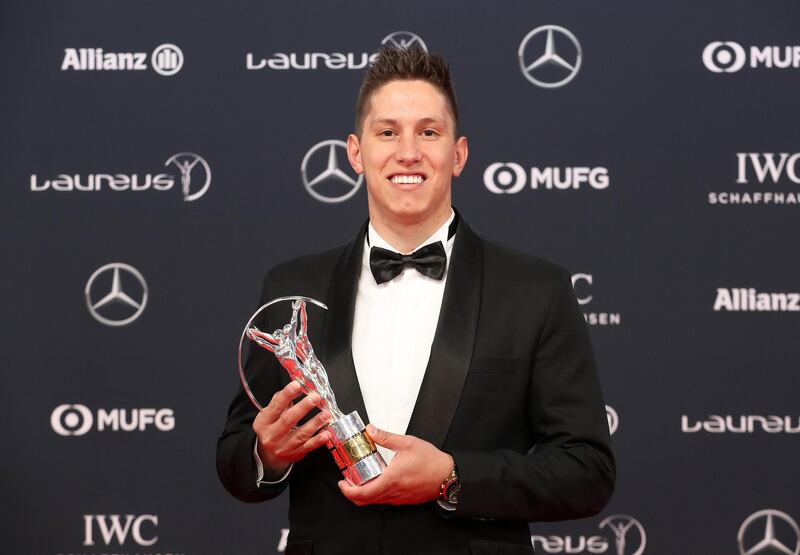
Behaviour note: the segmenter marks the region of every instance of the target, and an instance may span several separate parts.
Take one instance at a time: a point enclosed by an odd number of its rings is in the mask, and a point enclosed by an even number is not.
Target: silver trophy
[[[246,324],[239,342],[238,357],[238,368],[243,387],[250,400],[259,410],[263,408],[256,399],[249,386],[242,366],[242,352],[245,337],[272,353],[287,371],[291,379],[300,383],[305,393],[317,392],[333,418],[327,429],[331,432],[328,447],[344,477],[353,484],[361,485],[380,475],[386,465],[374,442],[366,432],[364,423],[356,411],[346,415],[339,409],[325,369],[315,355],[307,333],[307,322],[306,301],[327,310],[326,305],[314,299],[298,296],[276,298],[263,305],[253,314]],[[269,306],[283,301],[292,301],[292,316],[289,323],[269,335],[251,324]]]

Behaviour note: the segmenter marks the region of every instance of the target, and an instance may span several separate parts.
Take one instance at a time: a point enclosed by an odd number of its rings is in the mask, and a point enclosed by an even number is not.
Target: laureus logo
[[[336,70],[357,70],[365,68],[376,60],[378,52],[350,52],[276,52],[268,57],[257,57],[251,52],[246,53],[246,69],[251,70],[271,69],[276,70],[317,70],[321,69]],[[427,51],[427,46],[420,36],[409,31],[397,31],[391,33],[383,38],[380,43],[383,46],[392,46],[405,49],[413,47],[418,47]]]
[[[614,408],[606,404],[605,409],[606,407],[607,418],[610,435],[612,435],[617,431],[619,424],[619,418],[618,414]]]
[[[638,520],[630,516],[617,514],[607,517],[599,524],[599,528],[608,528],[614,535],[615,555],[640,555],[645,552],[646,542],[646,534],[644,528]]]
[[[137,193],[153,191],[161,192],[173,190],[177,178],[174,174],[164,173],[142,173],[117,170],[84,174],[61,173],[54,177],[42,179],[36,174],[30,175],[30,190],[37,193],[47,191],[63,193],[84,192],[116,192]],[[177,169],[180,175],[180,183],[184,201],[190,202],[198,199],[205,195],[211,185],[211,169],[204,157],[192,152],[180,152],[167,158],[163,166]]]
[[[165,162],[165,166],[172,164],[178,168],[181,173],[181,184],[184,201],[190,202],[198,199],[206,193],[211,183],[211,171],[209,166],[205,159],[196,153],[188,152],[182,152],[172,156]],[[192,181],[192,173],[196,166],[200,166],[195,173],[200,174],[195,177],[196,184],[193,188]]]
[[[426,44],[420,36],[414,33],[407,31],[397,31],[390,34],[383,38],[380,45],[387,46],[393,46],[397,48],[407,49],[414,47],[418,47],[425,51],[428,51]]]

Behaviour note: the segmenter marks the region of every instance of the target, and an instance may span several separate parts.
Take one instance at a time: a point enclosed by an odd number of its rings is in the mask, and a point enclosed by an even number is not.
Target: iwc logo
[[[87,307],[91,315],[99,322],[105,325],[118,327],[132,323],[141,315],[145,308],[148,298],[148,289],[143,275],[134,267],[124,263],[114,262],[103,266],[95,271],[88,280],[85,289],[85,296]]]
[[[532,30],[524,38],[519,46],[518,53],[520,68],[524,76],[532,83],[543,88],[557,88],[565,85],[575,78],[581,66],[582,60],[582,49],[575,35],[565,28],[555,25],[543,25]]]
[[[339,140],[332,139],[320,142],[313,146],[305,155],[301,164],[301,176],[305,188],[312,197],[321,202],[328,203],[338,203],[346,201],[357,193],[363,181],[363,175],[356,175],[352,170],[346,160],[346,142]],[[350,171],[344,171],[345,166]]]
[[[755,555],[779,553],[787,555],[800,555],[800,529],[794,519],[784,512],[772,509],[766,509],[757,512],[748,517],[741,525],[737,537],[739,555]]]

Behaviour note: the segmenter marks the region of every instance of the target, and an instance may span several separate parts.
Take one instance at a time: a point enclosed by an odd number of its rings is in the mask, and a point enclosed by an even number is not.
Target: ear
[[[462,171],[466,163],[468,156],[468,142],[466,136],[460,136],[455,144],[455,153],[453,171],[453,176],[458,177]]]
[[[354,134],[350,133],[347,138],[347,149],[348,159],[354,171],[358,174],[362,174],[364,170],[361,158],[361,150],[359,138]]]

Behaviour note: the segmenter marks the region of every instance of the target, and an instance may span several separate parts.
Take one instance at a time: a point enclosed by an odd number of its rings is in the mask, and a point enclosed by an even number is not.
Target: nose
[[[397,148],[395,154],[396,160],[400,163],[406,165],[415,163],[419,161],[421,157],[421,153],[414,134],[403,134],[400,138],[397,144]]]

